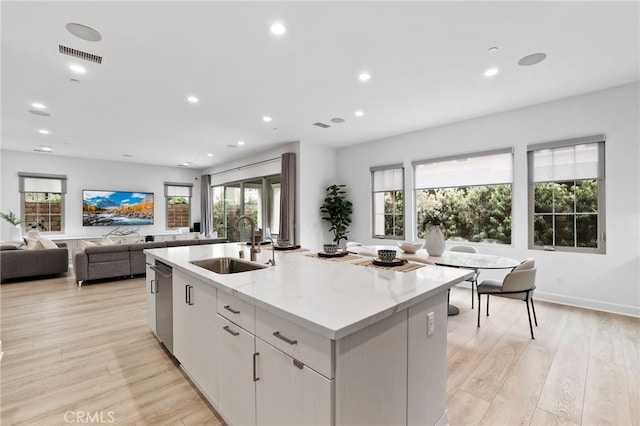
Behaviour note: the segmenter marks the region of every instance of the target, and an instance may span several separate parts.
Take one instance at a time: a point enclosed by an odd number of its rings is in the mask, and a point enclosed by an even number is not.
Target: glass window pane
[[[542,246],[553,246],[553,215],[536,215],[534,218],[534,244]]]
[[[585,180],[576,182],[575,195],[576,193],[576,212],[588,213],[597,213],[598,209],[598,188],[596,180]]]
[[[576,247],[583,247],[598,248],[598,242],[597,215],[593,214],[589,215],[576,215]]]
[[[574,193],[573,189],[574,183],[572,182],[564,182],[560,183],[556,183],[554,186],[554,213],[574,213]]]
[[[237,227],[237,219],[241,216],[240,207],[241,194],[239,185],[225,186],[225,234],[230,241],[239,241],[240,236]],[[243,234],[248,240],[249,236],[249,231],[248,230]]]
[[[534,213],[553,213],[553,183],[539,183],[535,184],[534,191]]]
[[[574,247],[574,215],[555,215],[555,231],[556,229],[555,244],[556,246],[565,247]]]
[[[217,186],[212,188],[212,225],[213,231],[217,232],[219,237],[225,237],[224,218],[224,187],[220,186]]]

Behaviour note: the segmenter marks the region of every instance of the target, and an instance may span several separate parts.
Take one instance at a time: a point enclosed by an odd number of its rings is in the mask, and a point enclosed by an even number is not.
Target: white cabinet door
[[[246,426],[255,425],[256,421],[255,400],[254,366],[254,336],[218,314],[218,340],[220,349],[219,368],[218,409],[230,425],[239,425]]]
[[[153,332],[153,333],[157,335],[156,327],[155,296],[156,287],[155,276],[155,272],[149,267],[151,266],[148,259],[146,266],[146,279],[147,321]]]
[[[216,327],[216,289],[212,286],[189,276],[175,269],[173,275],[173,353],[191,378],[212,403],[216,404],[217,396],[217,375],[218,357]]]
[[[187,335],[190,324],[188,323],[187,310],[189,307],[187,303],[187,277],[178,270],[173,270],[172,293],[173,327],[173,355],[179,360],[181,364],[185,365],[189,364],[188,356],[189,352],[187,346]]]
[[[308,425],[332,425],[332,381],[319,374],[296,360],[256,337],[257,368],[256,395],[256,412],[258,425],[293,425],[297,426]]]
[[[217,403],[218,389],[218,349],[216,327],[217,323],[216,304],[216,290],[213,286],[191,278],[190,283],[192,287],[188,296],[188,311],[190,318],[190,329],[187,335],[191,340],[188,344],[193,363],[190,373],[197,382],[202,390],[215,405]]]

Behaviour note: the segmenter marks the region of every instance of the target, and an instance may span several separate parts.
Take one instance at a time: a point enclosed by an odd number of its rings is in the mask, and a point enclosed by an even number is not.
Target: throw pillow
[[[112,239],[108,237],[104,237],[101,243],[101,245],[113,245],[122,244],[122,240],[112,240]]]
[[[44,248],[39,240],[28,238],[26,238],[27,242],[27,250],[40,250],[44,249]]]
[[[41,237],[37,239],[40,243],[44,249],[57,249],[58,247],[56,244],[56,243],[49,239],[42,237]]]
[[[80,249],[84,250],[84,249],[88,247],[100,245],[98,244],[100,243],[92,241],[80,240],[78,245]]]

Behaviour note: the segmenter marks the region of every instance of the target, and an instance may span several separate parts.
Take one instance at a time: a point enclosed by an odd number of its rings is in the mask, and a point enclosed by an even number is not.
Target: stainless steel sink
[[[256,264],[229,257],[224,257],[220,258],[214,258],[190,261],[190,263],[216,273],[221,274],[231,274],[252,271],[266,268],[266,266]]]

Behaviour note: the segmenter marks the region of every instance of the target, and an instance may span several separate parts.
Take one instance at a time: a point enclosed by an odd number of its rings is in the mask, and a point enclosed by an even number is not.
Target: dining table
[[[507,257],[488,254],[446,251],[440,256],[430,256],[425,249],[421,249],[414,253],[401,252],[398,257],[408,260],[420,262],[430,261],[437,265],[441,266],[471,269],[475,271],[482,269],[512,269],[522,263],[518,260]],[[449,304],[449,316],[458,315],[459,309],[456,305]]]

